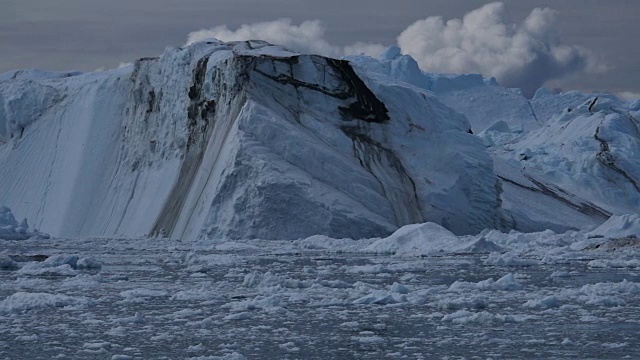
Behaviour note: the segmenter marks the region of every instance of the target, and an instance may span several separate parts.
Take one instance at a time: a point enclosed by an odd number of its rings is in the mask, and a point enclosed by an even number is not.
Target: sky
[[[542,84],[549,87],[587,91],[606,90],[632,97],[640,91],[640,48],[637,44],[640,25],[635,16],[640,10],[640,0],[504,0],[498,5],[482,0],[376,0],[356,1],[334,0],[111,0],[0,0],[0,72],[25,68],[92,71],[101,68],[112,68],[140,57],[159,55],[167,45],[182,45],[200,35],[215,35],[227,40],[251,36],[281,40],[286,46],[336,56],[357,52],[376,53],[383,46],[399,45],[404,52],[414,56],[424,70],[442,72],[481,72],[486,76],[496,76],[504,85],[532,88]]]

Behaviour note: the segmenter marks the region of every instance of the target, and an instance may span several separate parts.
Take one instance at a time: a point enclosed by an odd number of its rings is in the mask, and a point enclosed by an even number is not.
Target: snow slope
[[[548,122],[544,127],[527,134],[497,151],[498,156],[519,168],[524,175],[530,178],[535,178],[565,194],[573,194],[598,208],[600,212],[619,215],[637,212],[640,208],[640,120],[640,112],[624,107],[608,98],[594,97],[577,107],[566,111]]]
[[[168,48],[161,57],[140,59],[133,66],[110,71],[69,76],[0,76],[0,153],[0,202],[29,218],[40,228],[59,236],[137,236],[156,234],[178,238],[266,238],[293,239],[318,234],[352,238],[385,236],[406,224],[433,221],[458,234],[476,233],[486,227],[497,227],[499,200],[491,160],[480,139],[468,134],[469,124],[465,117],[448,108],[430,93],[387,76],[352,67],[348,62],[310,55],[302,55],[259,41],[228,43],[206,41],[183,48]]]

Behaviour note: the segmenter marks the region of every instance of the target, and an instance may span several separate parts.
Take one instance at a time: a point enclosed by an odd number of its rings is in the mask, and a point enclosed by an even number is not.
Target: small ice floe
[[[539,309],[546,309],[560,307],[561,304],[557,296],[547,296],[541,299],[535,299],[529,300],[523,304],[523,307]]]
[[[81,258],[76,255],[53,255],[41,262],[35,261],[30,261],[19,269],[18,273],[22,275],[40,276],[47,275],[70,276],[74,276],[78,274],[77,269],[101,269],[101,264],[91,257],[85,258]]]
[[[10,257],[3,254],[0,254],[0,270],[14,270],[19,268],[20,266],[17,262],[13,261]]]
[[[450,285],[449,291],[462,292],[469,290],[481,290],[485,291],[489,290],[500,291],[510,291],[521,290],[523,287],[516,279],[514,274],[508,274],[495,281],[491,278],[476,283],[460,281],[457,281]]]
[[[0,240],[25,240],[34,237],[47,239],[51,236],[40,232],[36,229],[30,229],[26,218],[18,223],[15,218],[11,210],[5,206],[0,206]]]
[[[504,323],[520,323],[535,317],[527,315],[508,315],[494,314],[487,311],[473,312],[466,310],[460,310],[450,314],[448,314],[442,317],[441,322],[450,322],[456,324],[465,324],[472,323],[481,324]]]
[[[144,324],[147,322],[145,318],[138,312],[136,312],[134,316],[121,318],[114,319],[115,324],[116,323],[127,324]]]
[[[16,292],[0,302],[0,314],[5,313],[13,313],[46,308],[64,307],[68,306],[85,305],[89,303],[88,299],[84,297],[76,297],[59,294],[22,292]]]
[[[137,303],[144,302],[151,298],[167,297],[170,294],[164,290],[155,290],[143,288],[137,288],[135,289],[127,290],[120,292],[120,296],[124,298],[122,301],[125,302],[133,302]]]

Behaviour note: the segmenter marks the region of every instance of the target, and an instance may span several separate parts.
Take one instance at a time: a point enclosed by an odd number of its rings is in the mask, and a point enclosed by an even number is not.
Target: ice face
[[[467,120],[418,87],[407,87],[404,82],[376,75],[342,60],[293,53],[263,42],[224,43],[212,41],[197,43],[183,49],[169,47],[161,57],[140,59],[131,67],[64,78],[32,80],[33,86],[17,79],[2,82],[5,109],[12,107],[9,122],[16,125],[21,113],[30,119],[15,137],[6,136],[0,161],[8,176],[2,176],[0,201],[28,217],[38,227],[60,236],[103,235],[137,236],[153,234],[192,239],[202,236],[214,238],[299,238],[317,234],[356,238],[388,235],[402,225],[433,221],[459,234],[475,233],[498,222],[498,201],[491,161],[480,140],[470,134]],[[397,58],[396,73],[420,71],[408,57]],[[16,96],[22,88],[44,89],[27,93],[28,97]],[[28,114],[20,108],[36,109]]]

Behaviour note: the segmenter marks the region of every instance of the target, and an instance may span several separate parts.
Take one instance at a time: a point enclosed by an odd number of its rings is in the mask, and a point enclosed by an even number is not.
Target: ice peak
[[[401,56],[402,55],[401,50],[398,46],[390,46],[381,54],[379,58],[383,61],[390,61],[395,59]]]

